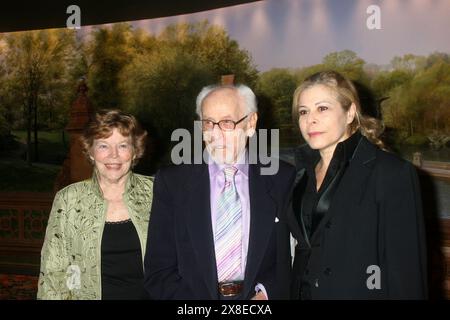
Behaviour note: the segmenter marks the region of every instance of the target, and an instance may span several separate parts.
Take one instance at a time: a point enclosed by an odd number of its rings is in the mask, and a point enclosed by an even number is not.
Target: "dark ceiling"
[[[0,32],[6,32],[65,27],[67,18],[71,15],[66,13],[68,6],[75,4],[80,7],[81,15],[81,25],[89,25],[145,19],[191,13],[262,0],[160,0],[156,1],[152,0],[128,0],[124,1],[104,0],[87,0],[33,1],[8,0],[0,4]]]

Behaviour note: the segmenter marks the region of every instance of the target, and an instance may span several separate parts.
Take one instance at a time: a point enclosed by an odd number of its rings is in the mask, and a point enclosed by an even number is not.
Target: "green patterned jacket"
[[[101,299],[101,244],[102,234],[105,222],[107,205],[103,197],[97,180],[94,173],[93,178],[70,185],[58,192],[55,197],[49,219],[41,255],[41,263],[37,299]],[[129,212],[130,217],[137,231],[141,245],[142,256],[144,257],[153,191],[153,178],[141,175],[130,173],[126,185],[124,200]]]

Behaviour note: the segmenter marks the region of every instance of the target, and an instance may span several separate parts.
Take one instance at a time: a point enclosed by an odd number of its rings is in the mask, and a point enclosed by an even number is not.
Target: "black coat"
[[[145,260],[145,286],[152,299],[219,299],[213,235],[211,217],[209,172],[206,164],[174,166],[160,170],[155,177],[153,202],[149,227],[147,249]],[[270,299],[289,299],[289,277],[290,269],[289,234],[286,211],[288,206],[289,192],[295,177],[295,170],[293,166],[280,161],[279,172],[275,175],[260,175],[260,165],[249,165],[250,225],[250,236],[242,299],[248,299],[255,295],[255,283],[263,283]]]
[[[331,299],[422,299],[427,297],[425,232],[417,174],[413,166],[408,162],[392,154],[381,150],[363,137],[356,150],[335,192],[328,209],[314,233],[307,239],[302,231],[303,227],[296,217],[292,207],[288,214],[288,218],[292,234],[298,241],[295,251],[291,292],[292,298]],[[296,183],[301,183],[305,173],[302,161],[297,161],[297,174]],[[374,287],[376,274],[380,274],[380,288]],[[380,273],[376,272],[373,266],[379,267]]]

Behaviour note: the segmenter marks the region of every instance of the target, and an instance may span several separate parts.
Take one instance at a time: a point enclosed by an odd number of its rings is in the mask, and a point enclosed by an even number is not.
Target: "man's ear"
[[[248,137],[250,137],[254,135],[256,131],[256,127],[258,118],[258,116],[256,112],[255,112],[250,115],[250,118],[248,123],[247,132],[246,132]]]

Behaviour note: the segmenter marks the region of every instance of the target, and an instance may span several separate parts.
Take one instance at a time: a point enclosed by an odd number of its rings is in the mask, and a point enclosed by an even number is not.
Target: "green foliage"
[[[344,51],[334,52],[329,54],[324,57],[323,61],[323,65],[328,69],[337,71],[341,73],[350,79],[356,81],[367,83],[366,75],[363,68],[365,64],[365,61],[359,57],[358,57],[356,53],[350,50],[342,50]]]
[[[411,81],[413,77],[413,73],[405,70],[394,70],[392,71],[383,71],[377,74],[374,78],[371,83],[373,89],[376,94],[381,97],[384,97],[388,95],[390,91],[399,86],[406,84]]]
[[[151,163],[168,162],[171,143],[171,135],[174,129],[183,128],[192,131],[195,114],[195,99],[201,88],[214,82],[212,73],[207,67],[198,63],[192,56],[175,51],[171,52],[164,51],[164,54],[156,54],[137,59],[134,65],[127,73],[130,96],[129,108],[143,123],[149,131],[150,138],[154,143],[153,147],[156,149],[150,160]]]
[[[168,26],[161,34],[154,36],[140,29],[134,30],[128,23],[121,23],[95,29],[86,40],[77,40],[73,31],[65,30],[46,30],[0,35],[0,72],[0,143],[5,133],[13,129],[40,129],[51,130],[62,129],[67,123],[70,107],[76,97],[77,80],[81,77],[87,76],[89,90],[88,94],[95,108],[114,108],[125,109],[137,115],[149,130],[152,143],[159,145],[158,154],[167,155],[171,132],[177,128],[191,129],[195,118],[195,98],[203,86],[219,82],[222,75],[234,74],[236,83],[244,83],[254,88],[258,73],[248,52],[240,48],[238,43],[230,38],[224,28],[204,22],[190,24],[185,23]],[[38,138],[42,146],[43,161],[47,151],[44,147],[49,144]],[[33,140],[27,140],[28,150],[33,146]],[[37,124],[33,124],[35,111],[37,111]],[[29,150],[28,155],[33,155],[38,150]]]
[[[149,102],[136,104],[143,99],[135,95],[143,93],[140,88],[147,85],[142,83],[155,78],[159,81],[149,86],[160,84],[164,86],[171,85],[171,91],[177,91],[176,85],[181,82],[164,79],[166,71],[173,75],[173,70],[180,70],[182,78],[188,79],[191,65],[195,72],[208,73],[209,84],[220,81],[220,75],[234,74],[236,82],[246,83],[251,86],[255,83],[257,76],[257,71],[248,52],[239,48],[238,43],[230,38],[223,28],[211,25],[206,21],[191,24],[185,23],[170,25],[158,36],[153,36],[140,29],[133,30],[129,24],[116,24],[111,28],[100,28],[94,31],[92,41],[86,45],[86,52],[89,63],[89,95],[94,105],[98,108],[125,108],[136,111],[143,105],[152,104],[159,95],[152,97]],[[164,101],[163,105],[171,104],[170,101]],[[192,89],[200,87],[194,83]],[[167,64],[173,62],[173,67]],[[187,63],[185,67],[181,65]],[[173,101],[172,96],[168,96]]]
[[[212,83],[214,76],[207,66],[201,64],[188,54],[173,48],[138,57],[124,73],[124,91],[128,93],[127,98],[126,109],[137,115],[140,120],[153,129],[153,133],[159,138],[161,143],[166,144],[170,143],[170,136],[172,131],[177,128],[191,129],[195,116],[195,99],[202,87]]]
[[[429,142],[429,141],[425,135],[419,134],[415,134],[407,138],[403,141],[404,144],[418,146],[423,146],[428,144]]]
[[[136,115],[140,121],[144,123],[149,132],[158,156],[167,160],[173,130],[180,128],[192,130],[193,122],[196,118],[195,109],[195,100],[202,87],[219,82],[222,75],[231,73],[235,75],[235,82],[253,86],[257,76],[257,71],[253,65],[251,57],[245,50],[241,50],[236,42],[230,39],[226,33],[221,27],[211,26],[207,21],[194,24],[179,24],[168,26],[158,37],[153,37],[140,30],[134,31],[130,37],[133,47],[129,62],[119,73],[119,83],[118,90],[121,94],[121,107]],[[165,161],[158,159],[151,159],[151,161]]]
[[[350,79],[364,84],[368,84],[368,77],[364,70],[365,61],[357,56],[356,53],[350,50],[345,50],[337,52],[333,52],[325,56],[321,64],[305,67],[296,72],[297,83],[299,84],[305,80],[308,77],[318,72],[332,70],[339,72]]]
[[[2,93],[5,105],[9,111],[8,120],[12,121],[23,119],[23,111],[27,110],[25,117],[37,107],[38,113],[38,122],[41,127],[62,127],[73,89],[73,80],[70,76],[71,68],[77,60],[77,52],[75,34],[72,30],[58,29],[56,30],[44,30],[21,32],[9,34],[5,37],[6,48],[3,56],[7,75],[4,78],[5,89]]]
[[[244,83],[255,89],[259,101],[260,125],[265,128],[282,128],[286,132],[292,132],[291,112],[292,96],[295,89],[305,78],[319,71],[335,70],[355,81],[359,86],[372,94],[376,102],[382,100],[382,116],[387,126],[395,132],[394,140],[399,143],[423,144],[426,136],[433,132],[446,135],[450,134],[450,55],[436,52],[427,56],[407,55],[393,58],[389,68],[367,64],[352,51],[346,50],[330,53],[323,58],[322,63],[298,69],[275,69],[259,74],[249,52],[241,48],[222,28],[205,21],[197,23],[182,23],[169,26],[156,36],[139,29],[133,29],[130,24],[121,23],[95,29],[85,41],[77,40],[72,30],[43,30],[0,35],[0,148],[13,129],[32,128],[27,121],[33,110],[38,110],[37,129],[61,130],[66,125],[70,107],[76,96],[76,83],[80,77],[87,76],[91,101],[97,107],[124,109],[134,114],[149,129],[151,138],[159,146],[158,153],[167,155],[172,131],[177,128],[192,129],[192,123],[195,118],[195,99],[202,86],[219,82],[222,75],[235,74],[235,83]],[[362,104],[370,104],[372,97],[362,97]]]
[[[314,65],[306,67],[296,71],[295,74],[297,85],[301,84],[305,79],[314,74],[320,72],[328,70],[331,68],[323,64],[316,64],[318,65]]]
[[[433,131],[449,134],[450,130],[450,63],[448,59],[437,58],[435,53],[432,62],[434,63],[414,71],[396,71],[397,76],[402,73],[404,81],[397,81],[398,84],[389,89],[384,89],[384,94],[390,97],[385,103],[383,108],[385,119],[387,125],[405,131],[412,135],[417,131],[423,134],[427,134]],[[390,82],[395,84],[395,80]]]
[[[239,44],[234,40],[230,39],[226,32],[222,27],[209,24],[207,20],[193,24],[183,23],[172,25],[166,28],[158,38],[158,40],[170,47],[178,48],[187,53],[195,57],[199,62],[209,66],[212,72],[217,76],[229,74],[235,74],[235,83],[244,83],[253,87],[258,75],[249,52],[243,49],[239,48]]]
[[[256,90],[258,96],[265,96],[271,101],[274,115],[277,120],[277,125],[278,127],[282,125],[291,123],[291,112],[293,95],[296,88],[296,80],[294,74],[287,69],[272,69],[272,70],[262,73],[258,79]]]
[[[131,25],[123,23],[118,24],[114,24],[112,28],[101,28],[93,31],[93,41],[87,45],[87,53],[91,61],[90,65],[88,78],[89,96],[94,106],[98,108],[120,108],[122,94],[120,90],[120,80],[121,72],[133,57],[132,36],[132,32]]]
[[[413,72],[422,70],[426,65],[426,58],[422,56],[418,56],[411,54],[407,54],[402,57],[397,56],[392,59],[391,64],[392,68],[396,70],[409,71]]]
[[[4,63],[3,68],[4,89],[1,93],[5,108],[9,111],[5,116],[11,121],[17,120],[19,126],[27,129],[27,163],[31,165],[31,154],[35,155],[33,161],[38,160],[38,133],[39,127],[60,127],[67,111],[70,83],[69,70],[76,58],[76,40],[74,31],[65,29],[52,29],[48,30],[41,30],[21,32],[9,34],[4,37],[5,48],[1,58]],[[34,150],[31,150],[31,135],[32,131],[34,135]]]

